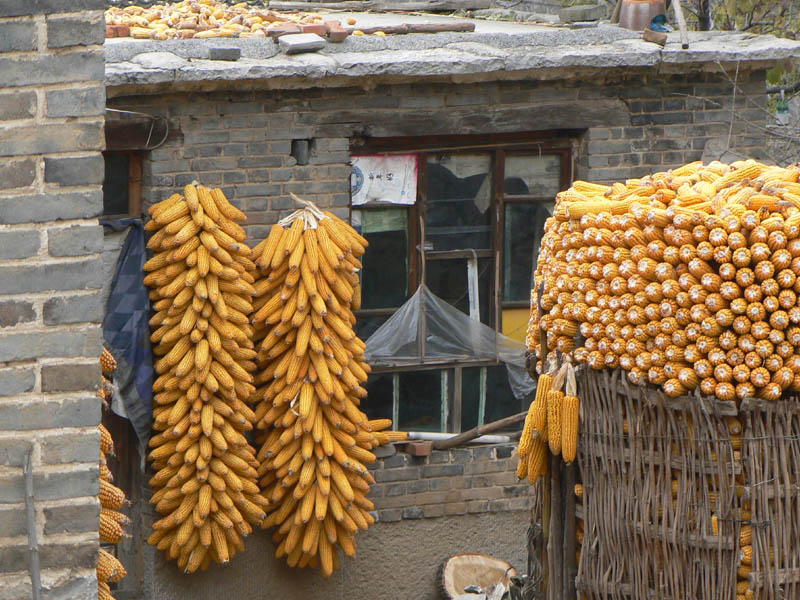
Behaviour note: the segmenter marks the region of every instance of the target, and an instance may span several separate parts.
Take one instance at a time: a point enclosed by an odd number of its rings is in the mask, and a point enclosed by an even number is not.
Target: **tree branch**
[[[766,93],[770,94],[774,94],[779,93],[782,91],[785,93],[792,93],[800,90],[800,80],[784,85],[768,86],[766,89]]]

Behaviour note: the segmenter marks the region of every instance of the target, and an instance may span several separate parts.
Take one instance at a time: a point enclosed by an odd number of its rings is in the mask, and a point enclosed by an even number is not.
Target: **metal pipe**
[[[408,440],[438,441],[447,440],[462,434],[452,433],[426,432],[408,432]],[[482,435],[465,443],[474,444],[490,444],[509,443],[513,441],[510,435]]]
[[[25,499],[28,536],[28,541],[30,561],[29,567],[33,594],[33,600],[39,600],[41,597],[41,575],[36,523],[34,490],[33,485],[33,471],[32,462],[33,446],[28,451],[23,469],[25,485]]]

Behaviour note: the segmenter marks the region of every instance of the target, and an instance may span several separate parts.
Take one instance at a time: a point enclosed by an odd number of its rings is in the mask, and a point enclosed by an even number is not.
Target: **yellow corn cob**
[[[561,407],[561,451],[564,461],[568,464],[575,460],[578,441],[579,415],[579,400],[577,396],[571,395],[565,395],[562,400]]]

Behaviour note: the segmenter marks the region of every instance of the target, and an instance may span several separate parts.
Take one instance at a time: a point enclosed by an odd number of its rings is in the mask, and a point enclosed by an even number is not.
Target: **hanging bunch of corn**
[[[104,347],[100,359],[101,371],[102,371],[100,387],[98,391],[98,395],[106,404],[110,403],[113,386],[111,381],[111,377],[117,366],[116,360],[108,349]]]
[[[114,455],[113,439],[107,428],[101,424],[99,427],[101,436],[100,471],[100,488],[99,501],[101,506],[99,538],[102,544],[118,544],[124,535],[123,528],[130,521],[123,513],[119,512],[127,503],[124,492],[112,483],[113,479],[107,465],[106,454]],[[96,570],[98,585],[98,600],[113,600],[109,582],[117,582],[126,576],[127,572],[121,562],[111,553],[101,547]],[[114,370],[103,365],[103,370],[107,373]]]
[[[365,344],[352,331],[356,320],[352,311],[360,306],[359,259],[368,243],[353,228],[333,215],[296,198],[304,207],[273,226],[269,236],[254,249],[254,259],[259,268],[253,319],[258,344],[257,405],[256,412],[257,426],[265,431],[258,454],[260,483],[271,504],[264,527],[275,526],[276,557],[286,557],[289,566],[319,566],[326,577],[338,566],[337,544],[349,557],[355,553],[355,533],[371,525],[373,504],[365,497],[373,480],[365,465],[376,460],[371,450],[382,441],[372,429],[386,429],[391,421],[369,421],[358,407],[367,390],[361,386],[370,370],[364,359]],[[395,433],[385,432],[380,436],[389,441]]]
[[[727,401],[754,396],[775,401],[785,390],[800,391],[800,226],[800,166],[772,167],[750,160],[727,165],[719,162],[688,164],[672,171],[607,186],[579,181],[558,196],[554,216],[547,221],[535,278],[535,290],[544,285],[540,307],[534,293],[527,341],[529,349],[540,358],[539,330],[545,330],[548,349],[560,351],[595,369],[622,368],[634,384],[649,382],[660,386],[670,396],[681,396],[695,390]]]
[[[253,330],[249,323],[254,291],[250,250],[244,243],[246,233],[237,223],[246,217],[228,202],[221,190],[187,185],[183,195],[177,194],[151,208],[152,219],[145,228],[154,232],[147,246],[156,253],[145,265],[145,284],[150,287],[156,313],[151,320],[157,378],[154,384],[154,429],[159,433],[150,440],[152,468],[157,472],[150,482],[154,491],[151,502],[164,517],[154,523],[149,543],[159,547],[187,573],[208,566],[212,560],[224,564],[243,547],[243,538],[264,520],[267,503],[258,489],[255,452],[243,434],[253,428],[254,414],[245,402],[255,390],[251,373],[254,369]]]

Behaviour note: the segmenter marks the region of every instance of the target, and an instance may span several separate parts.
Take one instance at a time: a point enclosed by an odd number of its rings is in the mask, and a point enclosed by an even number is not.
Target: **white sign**
[[[412,153],[402,155],[378,155],[356,156],[352,157],[351,163],[353,170],[351,177],[351,197],[353,206],[361,205],[372,202],[382,202],[405,205],[411,205],[415,203],[417,190],[417,156]]]

